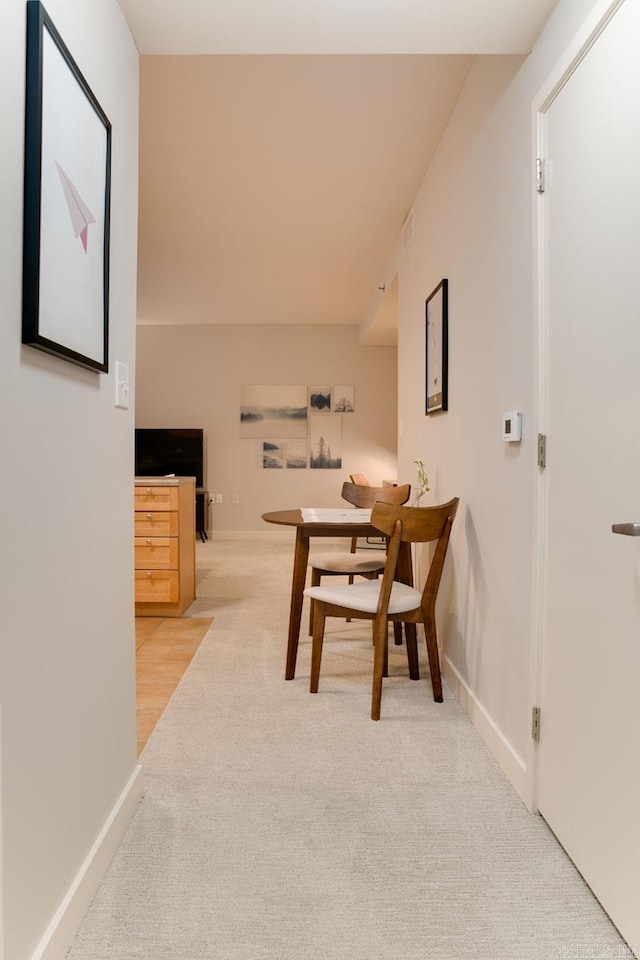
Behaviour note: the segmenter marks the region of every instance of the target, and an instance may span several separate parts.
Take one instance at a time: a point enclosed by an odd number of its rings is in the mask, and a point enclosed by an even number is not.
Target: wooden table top
[[[263,514],[262,519],[270,523],[297,527],[306,532],[315,532],[320,535],[365,536],[377,531],[370,522],[358,523],[349,522],[303,521],[301,509],[276,511]]]

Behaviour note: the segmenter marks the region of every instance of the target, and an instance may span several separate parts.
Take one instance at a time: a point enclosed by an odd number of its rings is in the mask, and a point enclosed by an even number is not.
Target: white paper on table
[[[301,508],[302,517],[304,522],[331,523],[352,523],[357,524],[370,523],[371,517],[371,509],[337,508]]]

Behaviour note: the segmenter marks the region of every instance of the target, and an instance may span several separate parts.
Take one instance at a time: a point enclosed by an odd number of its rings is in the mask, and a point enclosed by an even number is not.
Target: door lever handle
[[[619,534],[629,536],[640,537],[640,522],[631,522],[627,523],[612,524],[612,532],[615,534]]]

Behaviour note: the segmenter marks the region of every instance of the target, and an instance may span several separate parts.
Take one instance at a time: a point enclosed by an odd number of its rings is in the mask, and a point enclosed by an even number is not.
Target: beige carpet
[[[146,780],[146,794],[69,954],[69,960],[472,960],[552,960],[571,957],[623,957],[624,944],[543,822],[525,810],[446,687],[444,704],[433,704],[428,682],[408,680],[403,649],[391,647],[391,677],[384,685],[381,722],[369,720],[371,648],[368,624],[331,621],[318,696],[308,694],[309,642],[303,643],[296,681],[283,681],[292,547],[286,543],[209,542],[198,545],[199,595],[188,615],[216,617],[142,754]]]
[[[137,741],[138,754],[142,752],[152,732],[212,622],[212,618],[175,618],[135,617],[136,648],[136,685]]]

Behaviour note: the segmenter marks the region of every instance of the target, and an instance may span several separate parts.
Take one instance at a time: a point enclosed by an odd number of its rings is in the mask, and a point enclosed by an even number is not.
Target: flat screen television
[[[149,428],[135,428],[135,475],[139,477],[159,477],[173,474],[177,476],[196,477],[196,487],[202,488],[204,484],[203,467],[203,428],[177,428],[171,429]]]

